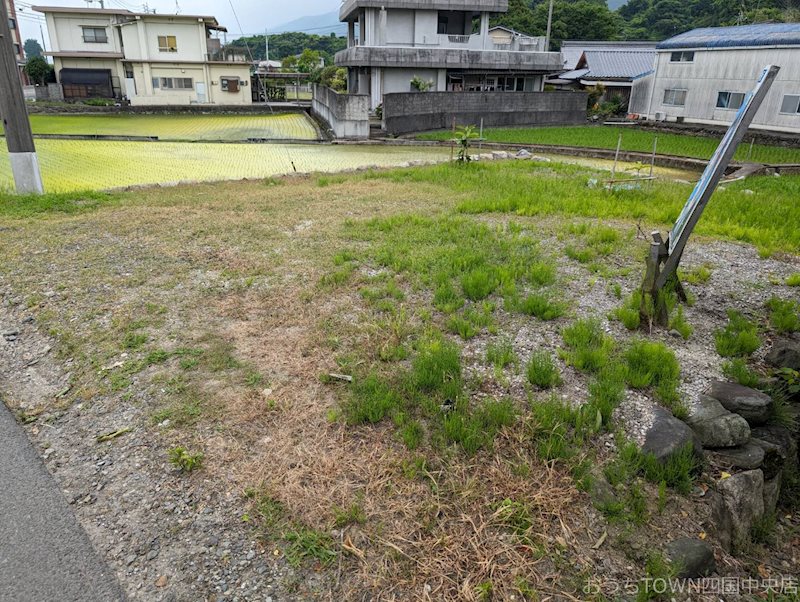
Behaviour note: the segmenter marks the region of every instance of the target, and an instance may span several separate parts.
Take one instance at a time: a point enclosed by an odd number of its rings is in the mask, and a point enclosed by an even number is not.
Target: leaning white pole
[[[5,2],[0,2],[0,83],[0,115],[2,119],[10,160],[11,169],[17,192],[21,194],[43,194],[43,186],[28,116],[9,26],[9,17]]]

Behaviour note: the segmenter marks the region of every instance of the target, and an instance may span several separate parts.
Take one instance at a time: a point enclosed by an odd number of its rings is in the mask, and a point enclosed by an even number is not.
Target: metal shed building
[[[780,66],[781,70],[750,127],[800,134],[800,23],[785,23],[696,29],[658,43],[653,73],[634,80],[629,112],[653,120],[728,125],[765,65],[772,64]]]

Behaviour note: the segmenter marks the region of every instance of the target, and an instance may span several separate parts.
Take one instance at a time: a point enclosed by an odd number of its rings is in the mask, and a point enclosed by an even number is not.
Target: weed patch
[[[563,355],[566,361],[579,370],[587,372],[597,372],[608,364],[614,345],[613,339],[604,332],[598,319],[591,318],[579,320],[562,330],[562,337],[567,348]]]
[[[723,357],[741,357],[750,355],[760,347],[761,342],[757,333],[757,326],[745,318],[740,312],[733,310],[728,310],[728,323],[724,329],[718,329],[714,334],[717,353]]]
[[[793,300],[784,300],[774,296],[767,301],[767,307],[770,312],[770,324],[778,333],[790,333],[800,331],[800,303]]]
[[[636,389],[652,389],[658,399],[665,403],[678,417],[685,416],[686,410],[680,402],[677,389],[679,382],[680,370],[677,360],[673,351],[660,342],[652,342],[640,339],[633,342],[624,354],[626,369],[626,380],[630,386]]]
[[[551,355],[545,351],[539,351],[532,354],[526,366],[526,375],[529,382],[533,385],[542,389],[549,389],[561,384],[561,377],[558,369]]]
[[[204,456],[202,452],[191,452],[182,446],[177,446],[169,449],[168,456],[170,463],[177,468],[186,472],[190,472],[201,467]]]

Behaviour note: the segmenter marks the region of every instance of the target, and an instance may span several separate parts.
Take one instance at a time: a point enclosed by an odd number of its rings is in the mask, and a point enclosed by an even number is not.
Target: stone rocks
[[[519,159],[526,159],[531,157],[531,153],[527,150],[525,149],[521,149],[516,153],[515,157]]]
[[[771,514],[775,512],[780,495],[780,490],[782,482],[782,473],[779,473],[771,479],[764,481],[763,495],[764,505],[764,510],[765,514]]]
[[[510,154],[506,151],[492,151],[492,155],[494,159],[501,160],[508,159]]]
[[[692,412],[686,421],[698,437],[703,446],[715,448],[740,446],[750,438],[750,427],[744,418],[725,409],[719,401],[706,395],[700,395]]]
[[[608,481],[602,471],[598,469],[593,469],[590,473],[590,479],[589,494],[595,506],[599,508],[618,502],[615,490]]]
[[[764,478],[761,470],[750,470],[733,475],[719,481],[717,487],[722,498],[717,498],[715,506],[712,510],[712,516],[717,529],[717,535],[722,545],[727,549],[736,550],[749,540],[753,524],[764,515]]]
[[[788,428],[778,425],[769,425],[765,426],[757,427],[752,430],[753,437],[771,444],[778,447],[778,453],[783,460],[785,466],[796,468],[798,464],[798,451],[797,444],[792,433]]]
[[[667,544],[665,550],[666,557],[675,565],[679,567],[677,577],[687,579],[708,576],[716,570],[715,558],[712,547],[706,541],[690,538],[681,538]]]
[[[765,479],[771,479],[781,472],[786,460],[785,453],[781,447],[773,443],[755,437],[751,437],[750,443],[761,447],[764,452],[764,459],[761,466]]]
[[[660,407],[654,409],[655,419],[645,435],[645,440],[642,450],[647,453],[651,453],[660,461],[665,461],[668,457],[689,445],[693,447],[695,453],[700,454],[700,445],[693,431],[683,422],[675,417],[668,411]]]
[[[750,440],[743,445],[737,447],[708,450],[709,458],[716,464],[722,466],[746,470],[752,470],[760,467],[764,461],[765,455],[765,450]]]
[[[741,416],[752,426],[765,425],[772,411],[772,399],[763,392],[731,382],[712,381],[711,385],[710,396],[719,401],[724,408]]]
[[[793,370],[800,371],[800,344],[786,340],[774,343],[770,351],[765,358],[768,363],[777,368],[788,368]]]

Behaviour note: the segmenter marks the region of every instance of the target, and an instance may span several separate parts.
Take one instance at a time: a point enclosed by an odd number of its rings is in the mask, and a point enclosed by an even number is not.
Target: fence
[[[327,87],[315,84],[313,88],[313,94],[311,110],[315,116],[327,123],[335,136],[341,138],[369,138],[369,99],[368,95],[338,93]]]

